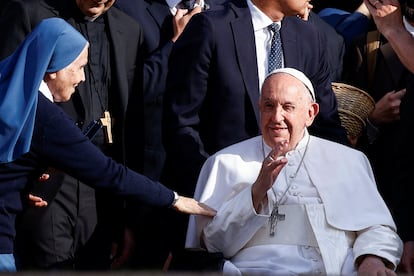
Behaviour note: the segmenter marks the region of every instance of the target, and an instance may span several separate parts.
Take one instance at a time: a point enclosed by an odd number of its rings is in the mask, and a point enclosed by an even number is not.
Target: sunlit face
[[[309,11],[313,6],[310,4],[310,0],[252,0],[253,4],[255,5],[271,19],[274,21],[280,21],[285,16],[298,16],[302,18],[307,18]]]
[[[309,0],[283,0],[281,6],[283,10],[283,14],[287,16],[294,16],[299,15],[301,16],[308,12],[309,7],[312,7]]]
[[[116,0],[76,0],[77,5],[84,15],[94,18],[99,16],[105,12],[112,6],[115,1]]]
[[[69,100],[71,96],[74,92],[79,83],[85,81],[85,77],[84,68],[86,66],[88,59],[88,44],[82,51],[78,57],[73,62],[63,69],[56,72],[50,73],[46,73],[44,80],[52,94],[54,102],[64,102]]]
[[[311,125],[315,117],[319,110],[318,104],[313,102],[310,93],[302,82],[289,74],[283,73],[276,73],[267,78],[263,85],[259,105],[261,116],[261,129],[264,140],[268,146],[274,148],[278,142],[284,141],[288,141],[287,151],[294,149],[298,143],[303,137],[305,128]]]

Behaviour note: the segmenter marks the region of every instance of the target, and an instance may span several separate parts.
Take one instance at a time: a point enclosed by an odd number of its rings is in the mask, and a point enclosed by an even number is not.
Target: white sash
[[[279,205],[279,213],[285,215],[285,220],[279,220],[277,223],[274,236],[269,235],[269,225],[266,224],[258,230],[251,240],[246,244],[245,248],[257,245],[272,244],[280,244],[318,247],[321,253],[327,275],[340,275],[344,263],[348,253],[348,249],[352,247],[355,239],[355,233],[341,230],[331,227],[326,220],[324,208],[322,204],[308,204],[306,205]]]
[[[278,220],[275,230],[275,235],[273,236],[269,235],[270,228],[268,224],[263,225],[256,233],[250,241],[246,244],[245,248],[257,245],[272,244],[297,245],[318,247],[318,245],[314,235],[305,209],[305,205],[279,205],[279,213],[285,215],[285,220]]]

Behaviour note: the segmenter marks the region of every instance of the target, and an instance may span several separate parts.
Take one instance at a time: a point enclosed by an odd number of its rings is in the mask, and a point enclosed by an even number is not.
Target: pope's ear
[[[316,117],[319,112],[319,104],[315,102],[311,105],[312,107],[311,108],[313,111],[313,117]]]
[[[312,103],[309,109],[309,115],[308,119],[305,125],[309,127],[313,122],[315,118],[319,112],[319,105],[316,103]]]

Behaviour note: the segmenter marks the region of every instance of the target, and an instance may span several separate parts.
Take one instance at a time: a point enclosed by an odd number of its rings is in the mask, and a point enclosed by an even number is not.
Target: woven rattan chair
[[[375,102],[373,98],[366,92],[358,88],[348,84],[342,83],[332,82],[332,88],[336,96],[338,104],[338,111],[340,118],[342,126],[346,129],[349,139],[354,146],[357,140],[361,135],[366,125],[366,120],[369,114],[375,107]]]

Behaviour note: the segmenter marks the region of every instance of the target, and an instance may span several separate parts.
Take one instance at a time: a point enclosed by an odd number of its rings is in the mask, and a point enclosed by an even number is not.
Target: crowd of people
[[[0,271],[55,270],[103,270],[118,269],[149,270],[187,269],[182,253],[202,252],[193,258],[216,258],[214,268],[227,275],[257,274],[394,275],[398,272],[411,273],[414,266],[414,230],[410,220],[413,184],[410,179],[412,155],[409,131],[413,123],[414,62],[410,54],[414,48],[414,0],[374,0],[335,2],[300,0],[60,0],[3,0],[0,5],[0,205]],[[375,107],[366,120],[363,135],[351,143],[339,115],[332,82],[344,82],[363,89],[376,100]],[[378,34],[374,52],[369,51],[367,36],[372,31]],[[193,270],[203,271],[208,260],[195,260],[201,266],[187,265]]]

